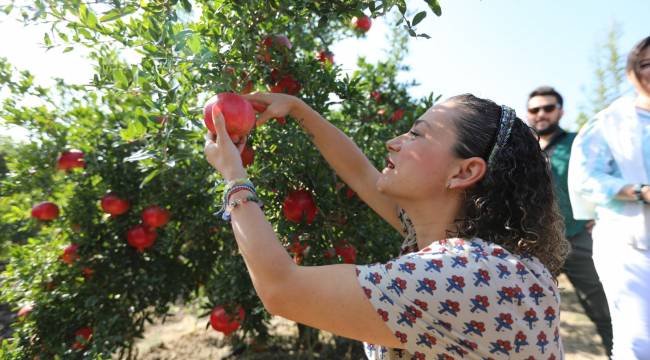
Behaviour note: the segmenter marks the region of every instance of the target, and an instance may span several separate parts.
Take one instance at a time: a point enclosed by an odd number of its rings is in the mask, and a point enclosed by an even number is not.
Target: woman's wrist
[[[245,169],[241,168],[241,169],[229,171],[222,174],[223,175],[223,179],[227,182],[229,182],[233,180],[238,179],[248,178],[248,175]]]
[[[650,185],[647,185],[645,184],[641,186],[640,191],[640,200],[647,204],[650,204]]]
[[[304,114],[305,110],[309,109],[309,107],[305,102],[300,99],[296,97],[292,97],[291,102],[290,110],[288,115],[296,119],[304,118]]]

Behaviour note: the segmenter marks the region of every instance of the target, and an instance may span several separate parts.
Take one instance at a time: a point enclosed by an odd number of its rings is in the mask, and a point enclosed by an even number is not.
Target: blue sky
[[[585,92],[592,83],[596,44],[605,39],[613,20],[620,24],[623,33],[619,43],[621,52],[626,54],[637,41],[650,34],[650,0],[623,0],[619,1],[591,0],[548,0],[544,1],[514,0],[440,0],[444,14],[439,18],[431,13],[418,26],[418,32],[428,33],[433,38],[412,40],[407,61],[412,71],[405,77],[417,79],[422,85],[412,91],[419,96],[433,91],[446,97],[468,92],[514,107],[519,116],[525,119],[527,94],[536,87],[543,84],[554,86],[565,98],[565,125],[571,128],[580,106],[589,103]],[[346,46],[347,49],[361,49],[370,59],[378,59],[382,54],[374,50],[383,46],[383,29],[371,28],[371,32],[378,30],[376,34],[370,34],[362,46]],[[424,1],[409,1],[413,5],[425,8]],[[335,60],[340,61],[342,57],[338,49]],[[351,61],[346,54],[345,63]]]
[[[467,92],[513,107],[521,117],[525,117],[527,94],[538,85],[547,84],[555,87],[565,98],[565,127],[572,128],[580,106],[588,103],[587,90],[593,82],[594,58],[597,44],[604,40],[613,21],[619,22],[622,30],[620,49],[625,54],[640,39],[650,34],[650,0],[563,0],[531,1],[525,0],[440,0],[444,15],[438,18],[431,13],[418,26],[418,32],[427,32],[433,39],[412,39],[409,46],[410,52],[406,60],[412,70],[402,78],[418,80],[422,85],[412,90],[413,95],[421,96],[433,91],[446,97]],[[61,55],[61,49],[44,52],[42,48],[43,28],[26,28],[15,22],[0,17],[0,32],[3,36],[0,46],[0,56],[7,57],[15,65],[32,71],[43,82],[53,76],[62,77],[71,82],[84,84],[92,75],[92,66],[77,51]],[[333,47],[336,62],[346,71],[354,71],[357,56],[364,55],[370,60],[382,59],[386,45],[386,24],[378,18],[365,38],[345,40]],[[424,1],[409,1],[412,7],[426,8]]]

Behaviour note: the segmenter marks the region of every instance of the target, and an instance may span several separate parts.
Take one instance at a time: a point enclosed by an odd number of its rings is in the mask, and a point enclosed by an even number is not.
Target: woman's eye
[[[412,130],[411,129],[408,133],[409,135],[415,137],[420,135],[416,132]]]

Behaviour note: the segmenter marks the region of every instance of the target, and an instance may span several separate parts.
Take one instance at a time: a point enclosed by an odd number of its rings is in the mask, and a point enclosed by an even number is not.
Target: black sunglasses
[[[537,114],[540,110],[544,110],[544,112],[549,113],[553,111],[557,108],[559,108],[559,105],[557,104],[549,104],[551,105],[547,105],[536,107],[530,108],[529,107],[528,112],[532,114]]]

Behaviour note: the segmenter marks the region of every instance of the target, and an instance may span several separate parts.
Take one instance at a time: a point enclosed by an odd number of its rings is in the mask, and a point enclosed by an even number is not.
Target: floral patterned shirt
[[[435,242],[422,250],[405,254],[384,264],[357,266],[357,276],[364,292],[382,319],[403,345],[403,349],[390,349],[379,345],[363,344],[366,355],[370,360],[403,359],[555,359],[563,359],[562,345],[559,333],[559,293],[552,276],[535,257],[512,254],[501,246],[478,239],[467,240],[454,238]]]

